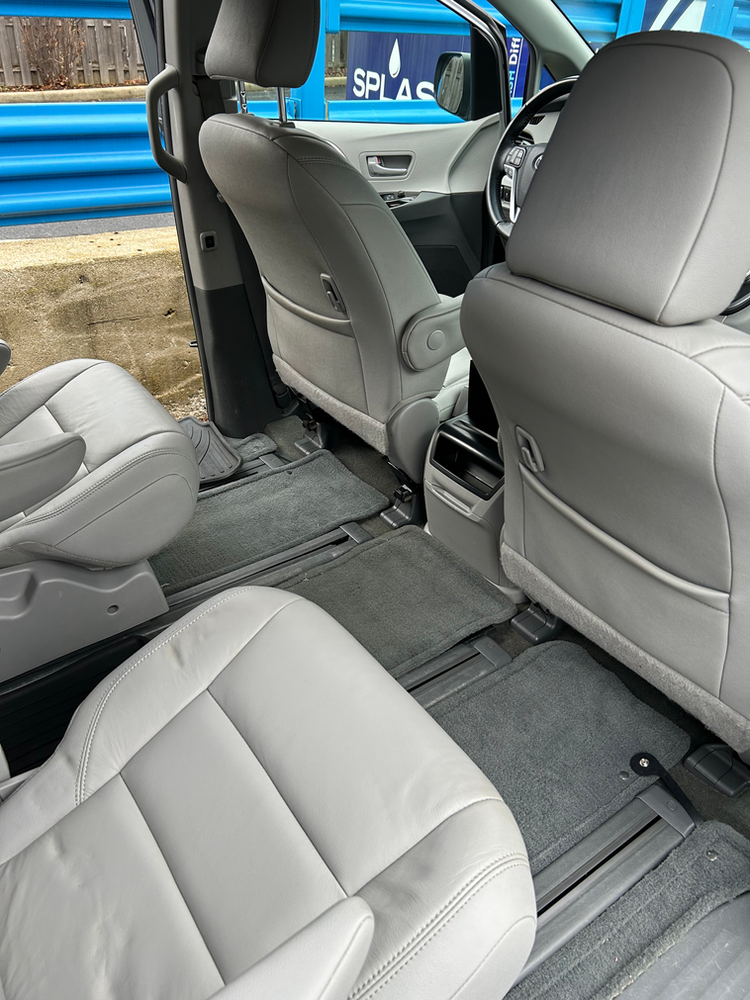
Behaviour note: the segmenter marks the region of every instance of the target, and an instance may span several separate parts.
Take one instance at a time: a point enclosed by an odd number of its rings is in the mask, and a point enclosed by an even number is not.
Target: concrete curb
[[[146,85],[126,86],[91,88],[79,88],[67,90],[29,91],[6,91],[0,90],[0,104],[56,103],[121,101],[145,101]]]
[[[5,91],[0,88],[0,104],[35,103],[99,102],[106,101],[145,101],[146,86],[136,85],[134,86],[116,86],[92,88],[78,88],[66,90],[26,91]],[[325,77],[325,88],[346,86],[346,77]],[[256,85],[247,84],[247,92],[260,92],[266,89]]]
[[[0,338],[7,340],[13,351],[12,361],[0,380],[0,391],[43,367],[72,358],[97,358],[115,362],[133,374],[158,399],[178,416],[191,411],[203,388],[198,352],[189,346],[195,336],[185,285],[176,232],[172,227],[58,238],[8,241],[0,245]]]

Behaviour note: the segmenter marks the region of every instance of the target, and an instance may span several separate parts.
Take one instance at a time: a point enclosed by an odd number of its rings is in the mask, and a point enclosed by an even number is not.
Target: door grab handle
[[[408,172],[408,168],[396,167],[386,167],[378,156],[368,156],[366,159],[368,170],[371,176],[393,177],[398,176],[405,177]]]
[[[176,68],[167,64],[163,70],[151,80],[147,87],[146,96],[147,123],[150,144],[153,156],[158,166],[171,176],[183,183],[187,181],[187,171],[185,165],[181,160],[170,153],[162,146],[159,122],[159,101],[166,93],[179,85],[179,75]]]

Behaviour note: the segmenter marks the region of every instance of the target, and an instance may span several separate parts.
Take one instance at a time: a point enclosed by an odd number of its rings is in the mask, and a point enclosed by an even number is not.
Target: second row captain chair
[[[420,481],[427,447],[438,422],[465,406],[470,361],[458,325],[461,299],[440,296],[405,232],[370,183],[331,143],[299,128],[245,114],[219,114],[206,121],[200,133],[200,149],[208,173],[238,221],[256,259],[266,292],[268,328],[276,369],[287,384],[383,454],[415,481]],[[205,56],[205,70],[213,78],[247,81],[268,88],[302,86],[311,70],[318,40],[320,9],[319,0],[224,0]]]
[[[85,359],[62,362],[35,373],[0,393],[0,681],[146,621],[168,608],[152,569],[145,560],[169,542],[190,521],[195,509],[199,482],[197,461],[192,443],[178,423],[150,393],[122,368],[107,362]],[[9,348],[0,340],[0,375],[11,357]]]

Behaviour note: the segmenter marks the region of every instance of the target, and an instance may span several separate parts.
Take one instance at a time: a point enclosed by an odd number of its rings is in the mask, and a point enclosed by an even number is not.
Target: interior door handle
[[[376,177],[396,177],[398,176],[405,177],[408,172],[408,167],[389,167],[384,164],[379,156],[374,155],[367,156],[366,160],[369,174]]]

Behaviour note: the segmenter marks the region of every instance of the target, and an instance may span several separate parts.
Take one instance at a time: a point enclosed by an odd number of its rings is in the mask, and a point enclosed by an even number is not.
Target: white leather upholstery
[[[464,348],[452,356],[445,379],[444,385],[435,398],[440,414],[441,421],[466,412],[468,400],[468,391],[471,359],[468,350]]]
[[[26,478],[26,489],[17,484],[18,496],[28,505],[0,521],[0,568],[37,559],[53,559],[99,569],[131,564],[153,554],[179,532],[192,516],[198,491],[197,463],[192,443],[173,418],[136,380],[116,365],[96,360],[74,360],[51,366],[14,385],[0,395],[0,465],[4,451],[13,456],[24,449],[38,460],[13,475]],[[53,446],[57,438],[85,452],[75,468],[51,470],[63,452]],[[39,490],[39,467],[43,460],[50,466],[49,491]],[[53,443],[47,449],[40,445],[45,439]]]
[[[747,274],[750,200],[746,197],[750,167],[750,59],[746,49],[727,39],[703,33],[664,31],[627,35],[607,45],[588,63],[571,94],[542,160],[506,251],[510,270],[663,325],[675,326],[715,317],[728,305]]]
[[[332,144],[290,123],[284,126],[249,114],[222,114],[207,119],[200,132],[200,149],[208,173],[239,223],[258,264],[266,292],[268,330],[276,366],[283,381],[404,469],[387,429],[392,413],[408,401],[437,397],[445,387],[451,356],[464,349],[458,318],[460,300],[439,295],[425,267],[396,218],[361,172]],[[206,71],[213,76],[254,80],[264,71],[269,52],[253,44],[239,45],[251,25],[269,23],[275,85],[293,85],[292,74],[309,73],[308,27],[319,8],[318,0],[284,0],[296,13],[277,11],[276,0],[224,0],[205,58]],[[419,407],[426,421],[413,420],[416,437],[429,442],[433,428],[426,422],[427,408]],[[421,479],[424,451],[415,466]],[[338,307],[327,294],[334,287]]]
[[[709,35],[656,32],[626,37],[604,48],[584,70],[562,115],[508,245],[508,264],[489,268],[469,285],[462,310],[463,333],[498,412],[506,470],[503,565],[511,580],[655,684],[742,753],[750,750],[750,535],[748,462],[750,451],[750,337],[705,317],[727,305],[750,266],[750,54],[731,41]],[[541,461],[534,462],[526,434],[535,441]]]
[[[266,88],[302,86],[311,70],[318,42],[320,6],[305,0],[278,0],[274,3],[248,5],[246,0],[225,0],[221,6],[213,36],[206,52],[205,63],[206,72],[213,77],[250,82]],[[289,30],[290,23],[294,30]]]
[[[288,593],[246,587],[221,595],[169,629],[100,684],[81,706],[54,757],[0,807],[0,976],[7,1000],[88,1000],[156,997],[195,1000],[211,997],[306,1000],[315,996],[417,1000],[501,998],[517,976],[530,949],[535,929],[535,900],[526,855],[517,826],[498,793],[441,729],[345,631],[317,607]],[[330,993],[312,990],[314,982],[327,982],[334,967],[341,973]],[[353,896],[360,901],[342,911],[340,902]],[[350,956],[339,969],[332,955]]]

